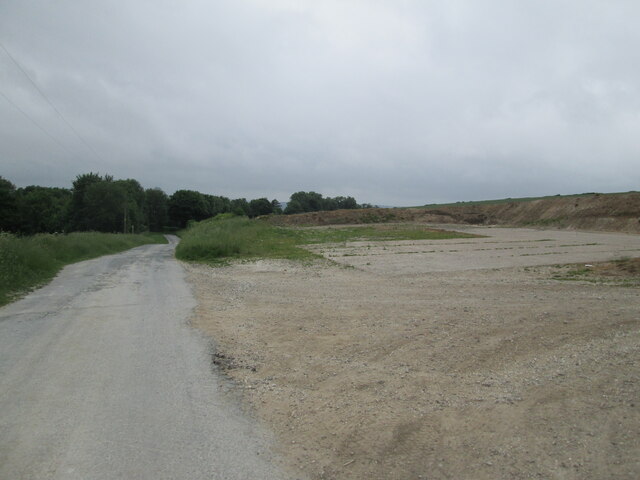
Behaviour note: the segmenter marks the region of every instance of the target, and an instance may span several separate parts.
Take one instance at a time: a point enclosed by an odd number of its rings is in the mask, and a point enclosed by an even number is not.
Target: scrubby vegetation
[[[362,240],[408,240],[466,238],[476,236],[457,232],[431,229],[405,225],[352,227],[348,228],[299,228],[277,227],[263,222],[242,217],[235,217],[228,215],[221,215],[214,218],[193,224],[186,230],[181,232],[182,240],[175,251],[178,259],[211,263],[219,263],[231,258],[271,258],[306,259],[318,257],[302,247],[306,245],[321,243],[333,243]]]
[[[0,233],[0,305],[6,304],[22,293],[48,281],[65,265],[107,254],[117,253],[140,245],[152,243],[167,243],[161,234],[130,235],[118,234],[91,233],[72,233],[67,235],[41,234],[25,237],[20,237],[6,233]]]
[[[608,262],[596,262],[592,264],[579,264],[559,265],[553,266],[552,278],[556,280],[571,281],[581,281],[599,284],[605,284],[629,287],[636,287],[640,286],[640,257],[633,258],[623,258]]]

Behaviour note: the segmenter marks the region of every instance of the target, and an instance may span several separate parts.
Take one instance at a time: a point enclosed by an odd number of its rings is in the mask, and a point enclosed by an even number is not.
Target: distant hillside
[[[514,199],[463,203],[407,208],[375,208],[274,216],[268,221],[278,225],[317,225],[392,222],[443,223],[485,225],[504,225],[621,232],[640,233],[640,192],[630,192],[628,193],[602,194],[594,193],[577,195]]]

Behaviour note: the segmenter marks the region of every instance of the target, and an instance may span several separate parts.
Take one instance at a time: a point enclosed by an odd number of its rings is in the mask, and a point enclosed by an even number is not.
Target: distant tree
[[[359,207],[354,197],[348,196],[350,197],[336,197],[337,208],[340,209],[355,209],[359,208]]]
[[[48,233],[61,232],[65,231],[65,225],[72,194],[70,190],[61,188],[55,188],[35,186],[30,186],[16,190],[17,213],[19,218],[18,225],[18,230],[22,233],[30,235],[38,233]]]
[[[16,189],[14,184],[0,176],[0,231],[16,231],[17,227],[18,219],[16,208]]]
[[[338,209],[339,207],[336,199],[328,197],[327,198],[323,198],[322,201],[321,206],[322,204],[321,210],[329,211]]]
[[[146,220],[144,212],[145,202],[145,193],[144,189],[136,179],[127,179],[114,181],[113,183],[120,186],[125,193],[125,199],[122,211],[123,215],[123,224],[122,229],[128,233],[133,233],[142,231],[146,229]]]
[[[301,191],[291,195],[290,200],[284,212],[288,214],[326,210],[349,209],[360,208],[353,197],[344,197],[340,196],[334,198],[328,197],[324,199],[322,195],[315,192],[305,192]]]
[[[300,191],[291,195],[289,204],[287,205],[287,209],[285,209],[285,213],[296,213],[318,211],[323,208],[323,200],[322,195],[315,192],[308,192]]]
[[[211,212],[204,195],[199,192],[190,190],[177,190],[169,199],[168,206],[170,223],[175,227],[180,228],[185,228],[187,224],[190,220],[200,221],[211,216]]]
[[[299,191],[291,195],[290,200],[293,201],[297,201],[301,207],[303,212],[319,211],[323,209],[323,198],[321,194],[312,191],[308,192]]]
[[[285,214],[289,214],[304,213],[305,211],[302,205],[299,201],[295,199],[291,199],[288,203],[284,211]]]
[[[95,173],[78,175],[73,183],[72,195],[69,207],[69,227],[73,230],[93,230],[107,232],[138,232],[146,229],[145,204],[145,191],[136,179],[115,180],[111,175],[101,176]]]
[[[249,203],[249,216],[251,218],[263,215],[267,215],[273,213],[273,205],[268,199],[263,197],[258,199],[251,200]]]
[[[85,230],[116,233],[117,232],[130,231],[130,227],[126,217],[128,208],[128,203],[126,187],[121,182],[103,181],[89,185],[86,189],[84,197],[85,211],[88,217],[84,220]]]
[[[250,212],[249,203],[245,198],[240,198],[231,200],[230,204],[231,210],[235,215],[244,216],[248,216]]]
[[[86,191],[91,185],[105,181],[98,173],[92,173],[78,175],[73,183],[72,196],[69,207],[69,213],[68,226],[69,230],[89,230],[88,223],[90,220],[90,213],[87,209],[85,197]]]
[[[283,210],[280,203],[277,199],[273,199],[271,202],[272,208],[272,212],[275,214],[282,214],[283,212]]]
[[[213,216],[231,211],[231,201],[229,198],[222,196],[209,195],[205,195],[205,199],[207,203],[209,211],[209,216]]]
[[[155,232],[159,232],[163,231],[164,227],[168,225],[169,221],[168,210],[168,197],[162,189],[158,188],[153,188],[145,190],[145,208],[146,220],[149,230]]]

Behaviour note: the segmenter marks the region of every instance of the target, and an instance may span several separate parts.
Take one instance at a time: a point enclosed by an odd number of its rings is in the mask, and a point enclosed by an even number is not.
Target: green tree
[[[124,180],[118,180],[113,183],[121,187],[125,194],[125,199],[123,211],[124,218],[123,221],[123,232],[132,233],[143,231],[146,227],[146,220],[144,212],[145,200],[145,191],[138,181],[134,179],[128,179]]]
[[[25,234],[32,235],[38,233],[45,233],[64,232],[67,214],[72,195],[70,190],[61,188],[54,188],[35,186],[29,186],[17,190],[16,194],[17,206],[17,211],[19,218],[19,231]]]
[[[209,216],[213,216],[231,211],[231,201],[229,198],[222,196],[209,195],[205,195],[209,210]]]
[[[348,196],[350,197],[337,197],[334,199],[336,202],[338,210],[339,209],[355,209],[359,208],[359,206],[356,201],[354,197]]]
[[[268,199],[263,197],[258,199],[251,200],[249,203],[249,216],[251,218],[263,215],[267,215],[273,213],[273,205]]]
[[[0,231],[16,231],[17,227],[18,219],[16,208],[16,189],[14,184],[0,176]]]
[[[199,192],[190,190],[177,190],[169,199],[168,206],[170,222],[174,226],[178,228],[185,228],[187,224],[190,220],[200,221],[211,216],[209,208],[205,199],[204,195]]]
[[[291,199],[287,204],[287,205],[284,211],[285,214],[291,214],[304,213],[305,211],[302,205],[299,200],[295,199]]]
[[[152,188],[145,191],[145,209],[147,224],[150,231],[157,232],[163,231],[165,226],[167,226],[169,221],[168,210],[168,197],[162,189],[158,188]]]
[[[248,216],[250,212],[249,203],[245,198],[239,198],[237,199],[231,200],[231,210],[235,215],[244,216]]]
[[[69,208],[69,218],[68,222],[69,230],[76,230],[78,231],[89,230],[90,213],[87,209],[85,195],[87,190],[91,185],[105,181],[99,174],[91,172],[90,173],[78,175],[73,183],[72,196]]]
[[[85,230],[97,231],[111,233],[126,231],[130,231],[129,225],[126,221],[125,215],[127,214],[127,192],[124,186],[120,183],[109,181],[102,181],[88,186],[85,192],[85,211],[89,215],[85,220]]]
[[[328,197],[322,199],[322,210],[329,211],[335,210],[339,208],[337,200],[338,196],[336,199]]]
[[[282,214],[283,212],[283,210],[280,203],[277,199],[273,199],[271,202],[272,206],[272,210],[274,214]]]
[[[322,195],[315,192],[307,192],[302,191],[294,193],[290,197],[290,201],[284,213],[296,213],[318,211],[322,209]]]
[[[93,230],[107,232],[139,232],[145,228],[145,217],[144,213],[145,199],[144,190],[136,179],[114,180],[109,174],[102,177],[98,174],[92,173],[79,175],[73,183],[72,195],[69,207],[69,225],[72,230]]]
[[[288,214],[326,210],[349,209],[360,208],[353,197],[345,197],[339,196],[334,198],[328,197],[324,199],[322,195],[315,192],[304,192],[302,191],[291,194],[290,201],[285,209],[284,213]]]

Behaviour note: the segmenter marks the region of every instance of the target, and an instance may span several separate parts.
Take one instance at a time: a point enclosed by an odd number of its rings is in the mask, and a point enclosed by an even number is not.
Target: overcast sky
[[[449,201],[590,192],[628,191],[640,189],[640,2],[636,0],[467,0],[417,1],[161,0],[2,0],[0,8],[0,70],[0,174],[17,185],[69,186],[76,175],[90,171],[139,180],[144,187],[160,187],[170,194],[183,188],[224,196],[286,200],[294,191],[313,190],[329,196],[354,195],[358,201],[397,206]],[[7,50],[71,126],[67,125],[10,58]]]

